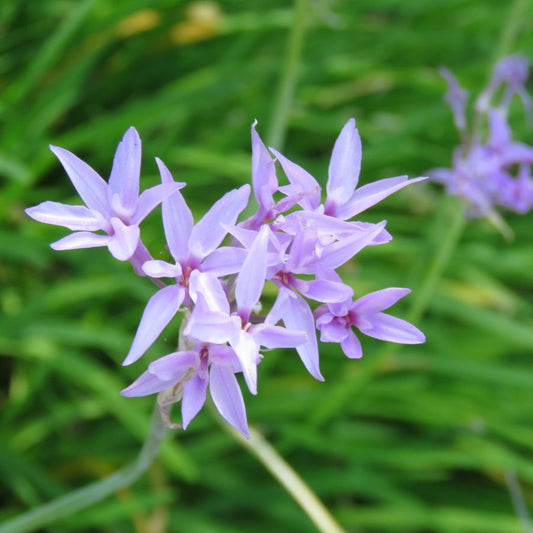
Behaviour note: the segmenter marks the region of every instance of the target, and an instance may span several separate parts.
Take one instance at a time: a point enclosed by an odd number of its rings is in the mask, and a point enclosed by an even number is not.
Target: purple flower
[[[411,324],[406,321],[381,312],[390,307],[410,292],[410,289],[398,288],[389,288],[370,293],[352,302],[333,303],[321,306],[315,311],[316,325],[321,332],[321,341],[340,343],[345,355],[351,358],[358,358],[362,356],[362,349],[360,341],[351,328],[357,328],[361,333],[381,340],[403,344],[416,344],[425,342],[425,335]]]
[[[397,191],[410,184],[427,179],[428,178],[417,178],[410,180],[403,176],[385,179],[365,185],[357,189],[361,165],[362,151],[361,140],[354,119],[350,119],[343,128],[334,146],[329,166],[325,204],[320,208],[321,188],[318,183],[309,173],[272,148],[270,149],[280,163],[291,185],[280,189],[283,193],[295,195],[299,194],[303,197],[298,202],[303,209],[308,210],[321,209],[324,214],[344,220],[348,220]]]
[[[50,201],[44,202],[36,206],[26,209],[26,213],[32,218],[40,222],[63,226],[75,232],[51,244],[52,249],[61,250],[107,246],[112,255],[119,260],[127,260],[131,258],[140,242],[140,233],[139,224],[162,201],[184,186],[184,183],[161,184],[151,188],[139,194],[139,183],[141,159],[141,141],[135,128],[131,127],[126,132],[116,151],[108,184],[88,165],[72,153],[60,147],[49,146],[53,153],[57,156],[78,193],[87,206],[72,206]],[[94,232],[103,231],[106,235]]]
[[[168,286],[155,293],[147,304],[128,354],[123,364],[127,365],[137,361],[153,343],[177,312],[183,302],[187,300],[189,280],[192,272],[197,270],[209,272],[219,276],[233,273],[239,270],[244,260],[245,250],[232,247],[217,248],[226,236],[229,226],[233,225],[248,201],[250,186],[245,185],[226,194],[214,204],[201,220],[194,224],[193,217],[180,191],[163,201],[162,207],[164,228],[168,246],[175,263],[171,264],[161,260],[152,260],[144,263],[143,270],[149,276],[155,278],[165,277],[175,278],[176,284]],[[163,184],[167,186],[174,183],[169,171],[162,161],[157,159]]]
[[[261,359],[260,351],[261,345],[269,348],[296,347],[304,343],[307,337],[305,331],[297,328],[286,329],[270,323],[268,316],[263,323],[255,324],[251,321],[252,311],[259,301],[264,286],[267,267],[267,248],[270,232],[268,226],[264,226],[257,234],[235,283],[235,311],[231,312],[226,293],[218,280],[210,274],[196,272],[191,275],[191,296],[196,305],[183,332],[187,336],[204,342],[229,343],[239,358],[247,385],[252,394],[257,394],[257,366]]]
[[[489,84],[476,101],[474,119],[471,126],[471,131],[467,131],[465,113],[465,95],[452,74],[445,70],[442,72],[446,79],[449,87],[446,99],[452,108],[455,122],[462,135],[462,144],[454,150],[452,169],[440,168],[430,171],[430,177],[444,184],[448,193],[456,195],[467,202],[466,215],[473,217],[487,216],[504,234],[508,231],[504,222],[496,211],[497,206],[501,206],[519,213],[524,213],[530,209],[533,204],[531,196],[531,180],[528,169],[533,162],[533,147],[513,140],[507,117],[510,100],[516,93],[520,96],[528,113],[531,105],[529,96],[525,90],[525,84],[528,74],[528,63],[526,59],[515,54],[502,59],[496,66]],[[485,123],[488,125],[487,135],[482,135],[478,126]],[[496,105],[492,102],[501,92],[501,98]]]
[[[152,362],[141,376],[120,394],[127,397],[137,397],[161,392],[172,388],[175,401],[181,400],[182,423],[184,430],[204,405],[208,386],[214,403],[219,412],[228,422],[245,436],[249,437],[244,401],[235,374],[241,371],[240,363],[234,351],[228,346],[198,342],[191,350],[172,353]]]

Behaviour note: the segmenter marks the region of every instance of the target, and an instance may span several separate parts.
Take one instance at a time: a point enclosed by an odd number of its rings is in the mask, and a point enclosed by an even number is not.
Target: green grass
[[[203,40],[188,41],[191,1],[13,0],[0,6],[0,369],[0,521],[113,472],[135,458],[147,427],[153,399],[123,399],[118,392],[145,368],[145,358],[130,368],[121,365],[152,287],[102,250],[52,252],[47,244],[65,234],[65,230],[37,224],[24,215],[23,208],[47,200],[74,202],[75,193],[47,144],[55,144],[74,151],[107,177],[116,144],[127,127],[135,124],[143,140],[143,186],[158,182],[154,156],[161,156],[178,180],[189,183],[184,192],[197,217],[222,193],[249,180],[249,127],[255,118],[262,136],[269,132],[292,16],[292,5],[281,0],[213,3],[213,22],[200,28]],[[364,337],[364,359],[349,362],[335,345],[322,345],[323,384],[311,379],[293,351],[270,353],[259,368],[259,395],[245,394],[249,419],[312,487],[348,532],[521,533],[504,475],[515,472],[527,503],[533,509],[533,280],[532,215],[505,217],[516,236],[509,244],[485,221],[470,221],[418,326],[427,334],[427,344],[384,351],[383,344]],[[324,182],[333,141],[347,119],[355,116],[364,144],[361,182],[407,173],[414,178],[433,167],[449,165],[457,137],[442,97],[445,87],[435,68],[446,64],[474,96],[487,78],[511,7],[507,3],[478,0],[340,1],[311,3],[298,81],[290,111],[284,151]],[[55,532],[261,533],[313,531],[311,522],[262,467],[235,443],[205,409],[185,432],[172,432],[151,471],[130,488],[45,530]],[[442,189],[427,183],[399,193],[364,214],[364,221],[387,219],[393,242],[364,250],[344,272],[358,295],[389,286],[409,286],[414,292],[395,312],[404,317],[435,251],[443,241],[455,204],[444,201]],[[528,4],[509,50],[533,56],[533,7]],[[164,252],[159,216],[155,213],[145,224],[146,241],[154,255]],[[532,138],[517,107],[513,108],[516,137],[530,143]],[[173,330],[147,353],[152,359],[170,351]],[[146,31],[134,31],[132,15],[139,12]]]

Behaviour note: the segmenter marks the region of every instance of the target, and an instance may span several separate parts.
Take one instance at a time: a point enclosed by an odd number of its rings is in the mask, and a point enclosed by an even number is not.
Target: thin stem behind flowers
[[[299,64],[303,47],[305,31],[305,22],[309,0],[296,0],[294,10],[294,21],[290,32],[286,56],[276,96],[273,113],[267,137],[267,145],[276,147],[276,149],[282,150],[286,134],[288,115],[293,100],[293,96],[297,78]]]
[[[130,485],[140,477],[148,468],[157,454],[165,434],[165,427],[157,403],[153,412],[151,424],[146,440],[138,456],[132,463],[103,479],[69,493],[59,498],[27,512],[7,522],[0,526],[0,533],[25,533],[33,531],[72,515],[77,512],[87,508],[104,499],[111,494]]]
[[[259,431],[250,426],[250,439],[246,439],[230,426],[221,422],[222,427],[234,438],[236,442],[250,452],[273,476],[287,491],[312,521],[321,533],[344,533],[344,529],[338,524],[325,506],[312,490],[280,455],[277,451],[263,436]]]

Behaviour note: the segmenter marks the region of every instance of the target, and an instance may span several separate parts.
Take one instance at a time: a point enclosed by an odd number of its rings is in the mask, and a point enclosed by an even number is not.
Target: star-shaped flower
[[[165,199],[184,186],[185,183],[160,184],[146,190],[139,195],[139,186],[141,159],[141,140],[135,128],[130,127],[117,147],[108,184],[105,182],[96,171],[68,150],[50,145],[51,151],[57,156],[78,193],[86,206],[73,206],[51,201],[47,201],[25,210],[30,217],[40,222],[67,227],[75,232],[51,244],[52,249],[63,250],[107,246],[112,255],[119,260],[127,260],[131,258],[140,242],[140,232],[139,225],[146,216]],[[100,231],[106,234],[94,233]]]

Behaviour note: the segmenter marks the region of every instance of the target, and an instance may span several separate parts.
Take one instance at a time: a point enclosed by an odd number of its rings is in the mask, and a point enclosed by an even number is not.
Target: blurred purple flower
[[[512,55],[503,59],[495,66],[493,75],[487,87],[476,100],[474,118],[471,125],[471,130],[467,131],[465,113],[465,94],[452,74],[445,69],[440,70],[448,83],[448,91],[446,99],[452,109],[455,123],[462,136],[462,144],[454,150],[452,168],[438,168],[429,172],[431,178],[444,184],[448,193],[458,196],[467,202],[466,215],[472,217],[486,216],[504,233],[508,230],[495,209],[499,206],[520,213],[526,213],[533,205],[531,190],[533,186],[529,169],[533,161],[533,148],[524,143],[514,141],[507,119],[510,100],[517,93],[520,97],[528,114],[531,106],[530,98],[525,89],[525,84],[528,74],[528,60],[520,55]],[[483,137],[479,130],[480,124],[487,123],[487,134]],[[493,102],[502,87],[501,97],[497,103]]]

